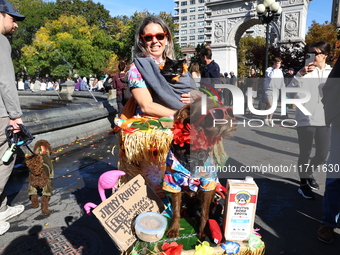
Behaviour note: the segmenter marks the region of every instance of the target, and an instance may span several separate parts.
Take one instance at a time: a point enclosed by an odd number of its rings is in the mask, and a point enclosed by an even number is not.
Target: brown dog
[[[200,202],[201,213],[198,236],[201,239],[205,237],[204,231],[209,215],[209,208],[214,198],[216,185],[218,181],[216,171],[210,173],[204,176],[200,175],[200,171],[206,169],[202,166],[215,166],[214,160],[217,157],[216,146],[222,138],[229,137],[237,128],[230,123],[233,118],[232,109],[218,104],[209,98],[207,101],[207,115],[201,115],[201,101],[197,99],[194,103],[185,106],[175,113],[174,138],[171,148],[167,163],[167,169],[164,178],[163,189],[171,193],[171,200],[173,212],[172,223],[167,232],[168,238],[173,238],[178,236],[182,196],[182,191],[186,189],[189,190],[191,195],[197,195]],[[220,120],[220,124],[214,125],[214,120]],[[178,167],[179,163],[182,166]],[[228,120],[227,124],[225,120]]]
[[[28,191],[32,205],[32,208],[39,208],[38,194],[41,190],[42,195],[41,208],[43,214],[48,215],[52,212],[48,209],[48,205],[52,192],[52,178],[54,178],[54,171],[52,163],[50,157],[51,152],[52,154],[52,149],[48,141],[44,140],[40,140],[35,143],[34,149],[34,155],[26,156],[26,164],[30,170],[29,179]]]

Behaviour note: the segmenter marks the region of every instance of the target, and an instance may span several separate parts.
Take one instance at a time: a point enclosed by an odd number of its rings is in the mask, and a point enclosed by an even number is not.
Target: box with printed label
[[[254,220],[256,211],[256,207],[258,194],[258,187],[251,177],[247,177],[246,180],[228,180],[227,185],[227,197],[225,206],[224,225],[224,233],[226,240],[236,240],[240,241],[247,240],[254,229]]]

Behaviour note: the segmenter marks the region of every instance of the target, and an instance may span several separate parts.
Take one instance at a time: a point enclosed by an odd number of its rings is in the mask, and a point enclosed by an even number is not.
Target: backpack
[[[132,96],[129,86],[128,79],[128,72],[126,72],[124,78],[120,78],[119,76],[119,79],[125,84],[123,90],[122,88],[123,100],[123,105],[125,105],[125,104]]]

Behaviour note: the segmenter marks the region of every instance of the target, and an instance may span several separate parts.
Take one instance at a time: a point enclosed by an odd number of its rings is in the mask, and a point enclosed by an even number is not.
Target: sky
[[[146,9],[151,13],[155,13],[157,14],[161,11],[171,12],[174,13],[175,4],[174,0],[123,0],[119,1],[115,0],[102,0],[98,1],[94,0],[94,2],[100,2],[106,9],[110,11],[111,16],[125,15],[130,16],[136,11],[140,12]],[[331,12],[332,6],[332,0],[314,0],[310,1],[308,13],[307,18],[307,28],[312,24],[312,20],[314,20],[318,23],[322,24],[326,21],[330,21]]]

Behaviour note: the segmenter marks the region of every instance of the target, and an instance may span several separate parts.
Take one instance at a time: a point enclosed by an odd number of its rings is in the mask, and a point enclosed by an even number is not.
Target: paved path
[[[53,213],[49,216],[43,216],[38,209],[31,209],[26,190],[27,184],[27,170],[19,169],[12,177],[7,189],[12,204],[24,204],[26,209],[24,213],[10,221],[12,227],[7,233],[0,237],[0,250],[4,254],[106,254],[118,254],[114,244],[94,216],[87,216],[81,206],[90,201],[96,203],[100,202],[97,190],[97,180],[101,173],[115,168],[118,157],[111,154],[112,149],[117,143],[117,137],[104,133],[94,135],[67,145],[58,146],[53,155],[56,177],[53,183],[54,194],[51,199],[50,208]],[[260,189],[256,217],[256,227],[261,228],[260,232],[266,245],[266,254],[272,255],[279,254],[316,255],[340,255],[340,230],[336,231],[334,243],[327,245],[317,240],[316,232],[320,224],[322,198],[324,190],[325,174],[321,172],[314,174],[321,187],[316,196],[316,200],[309,201],[302,198],[298,193],[298,173],[292,172],[260,173],[220,173],[221,181],[225,184],[225,178],[243,178],[247,175],[253,176]],[[245,166],[276,166],[289,167],[297,162],[298,152],[297,136],[295,128],[285,128],[280,126],[251,128],[239,126],[234,136],[230,139],[225,141],[225,148],[230,157],[226,166],[235,171],[239,170]],[[64,237],[57,240],[58,235]],[[245,116],[247,121],[251,116]]]

